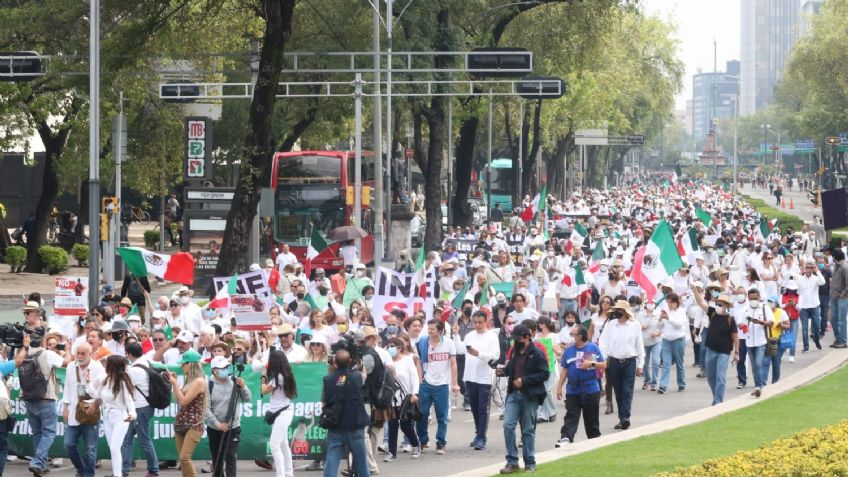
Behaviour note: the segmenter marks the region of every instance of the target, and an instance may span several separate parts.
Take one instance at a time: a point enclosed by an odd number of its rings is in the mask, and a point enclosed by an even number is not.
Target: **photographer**
[[[27,353],[23,350],[19,350],[15,355],[14,360],[0,361],[0,375],[2,375],[2,382],[0,382],[0,397],[9,398],[9,388],[5,379],[14,372],[23,362]],[[11,414],[5,419],[0,420],[0,475],[3,475],[8,453],[8,443],[9,435],[14,425],[15,419]]]
[[[209,396],[204,414],[207,424],[210,452],[213,457],[213,471],[215,477],[224,476],[226,471],[227,477],[235,477],[236,473],[237,453],[241,435],[240,422],[241,406],[231,401],[251,402],[251,393],[240,376],[231,376],[229,361],[222,356],[217,356],[211,360],[212,377],[209,382]],[[239,370],[245,369],[242,364]]]
[[[339,464],[346,449],[352,454],[354,468],[358,477],[370,477],[364,435],[364,429],[369,425],[370,421],[364,405],[362,374],[351,369],[351,356],[347,350],[341,349],[336,351],[334,360],[335,368],[323,380],[322,402],[325,412],[332,412],[340,417],[337,424],[327,431],[326,463],[324,473],[324,477],[337,477]],[[339,406],[338,411],[335,411],[335,406]]]

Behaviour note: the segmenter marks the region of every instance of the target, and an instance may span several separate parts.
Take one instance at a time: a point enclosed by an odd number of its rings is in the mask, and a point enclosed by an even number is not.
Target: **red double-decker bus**
[[[312,261],[312,269],[322,267],[329,272],[344,269],[344,263],[339,251],[340,243],[326,239],[327,234],[336,227],[353,224],[355,216],[353,199],[346,192],[354,182],[355,153],[350,151],[298,151],[274,154],[272,167],[271,186],[275,193],[275,206],[271,237],[273,249],[277,251],[281,244],[289,244],[291,252],[303,263],[313,227],[324,236],[330,247]],[[373,262],[374,252],[373,230],[374,226],[374,213],[363,194],[362,223],[358,224],[369,234],[361,241],[360,260],[367,264]],[[374,187],[374,157],[372,152],[362,152],[362,186]]]

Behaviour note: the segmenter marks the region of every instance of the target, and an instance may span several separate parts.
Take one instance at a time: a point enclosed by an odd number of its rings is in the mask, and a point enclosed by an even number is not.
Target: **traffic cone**
[[[785,199],[783,198],[781,198],[780,206],[781,208],[785,208]]]
[[[792,198],[790,198],[790,204],[789,209],[794,209],[794,202]]]

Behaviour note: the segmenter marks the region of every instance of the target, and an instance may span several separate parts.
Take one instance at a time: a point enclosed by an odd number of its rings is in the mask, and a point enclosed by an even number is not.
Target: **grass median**
[[[769,219],[777,219],[777,226],[782,230],[786,230],[787,227],[791,227],[796,231],[801,229],[801,226],[805,223],[798,216],[782,211],[767,204],[765,201],[745,195],[743,195],[746,201]]]
[[[606,447],[539,466],[537,476],[588,475],[595,477],[646,476],[680,467],[698,464],[708,459],[732,454],[738,451],[755,449],[764,443],[792,435],[802,430],[834,424],[848,417],[848,402],[845,398],[845,383],[848,378],[848,368],[844,367],[814,383],[747,408],[725,414],[700,423]]]

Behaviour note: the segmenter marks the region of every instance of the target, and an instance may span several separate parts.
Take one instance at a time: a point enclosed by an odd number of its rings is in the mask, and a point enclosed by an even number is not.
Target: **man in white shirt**
[[[609,312],[610,320],[606,325],[601,333],[599,345],[603,355],[607,357],[609,378],[612,382],[615,397],[618,407],[619,423],[615,425],[615,429],[627,430],[630,424],[631,408],[636,376],[642,376],[642,370],[640,366],[644,361],[644,350],[641,326],[635,319],[628,301],[618,300]]]
[[[182,286],[177,293],[177,299],[180,305],[180,312],[179,314],[182,319],[184,325],[181,329],[190,331],[196,335],[199,331],[200,326],[203,322],[202,311],[200,307],[190,300],[194,293],[188,287]]]
[[[293,364],[301,363],[305,361],[307,357],[307,352],[305,348],[295,342],[295,331],[291,324],[284,323],[272,329],[271,333],[278,337],[281,349],[285,354],[289,362]],[[267,364],[270,351],[270,349],[266,349],[263,353],[261,359],[255,359],[252,364],[254,370],[261,370]]]
[[[155,409],[149,405],[147,398],[150,394],[149,377],[147,371],[143,368],[151,368],[150,362],[142,356],[144,351],[139,343],[128,343],[126,347],[126,355],[131,364],[127,370],[133,385],[133,398],[136,410],[136,419],[130,423],[122,447],[122,456],[123,460],[122,473],[128,475],[133,462],[133,440],[137,434],[139,446],[145,456],[147,463],[147,475],[159,475],[159,466],[156,452],[149,435],[150,425]]]
[[[765,328],[772,325],[774,321],[774,316],[770,307],[760,301],[760,291],[756,288],[751,288],[748,292],[748,307],[745,318],[748,326],[748,332],[746,338],[746,344],[748,356],[750,358],[752,371],[755,383],[755,389],[750,395],[760,397],[762,393],[762,389],[765,385],[765,378],[761,370],[763,360],[767,343],[767,338]]]
[[[420,442],[422,447],[429,443],[428,423],[431,406],[435,406],[437,419],[436,448],[436,454],[445,455],[448,410],[450,392],[459,392],[455,345],[452,340],[443,338],[444,330],[444,322],[435,319],[428,322],[428,334],[426,340],[417,347],[425,350],[421,359],[425,375],[419,389],[419,404],[421,411],[421,417],[416,426]]]
[[[99,435],[99,424],[95,416],[93,424],[80,424],[77,414],[79,401],[83,403],[80,412],[99,417],[99,407],[95,399],[88,394],[87,388],[90,383],[101,380],[105,375],[105,369],[99,362],[91,359],[91,346],[87,343],[82,343],[76,349],[76,360],[71,362],[67,367],[63,392],[63,419],[66,424],[65,428],[64,443],[66,451],[75,468],[77,475],[93,476],[95,472],[96,448]],[[85,442],[85,455],[81,457],[78,446],[81,437]]]
[[[497,362],[500,355],[500,348],[497,333],[487,330],[487,317],[485,312],[479,310],[474,313],[473,318],[474,331],[467,333],[463,341],[465,348],[465,364],[463,378],[470,403],[476,431],[475,437],[471,444],[475,450],[485,450],[487,439],[486,435],[488,426],[492,378],[492,368],[488,362]]]
[[[297,257],[292,253],[290,252],[290,248],[288,244],[283,244],[281,247],[280,252],[277,254],[275,262],[277,267],[281,274],[284,272],[284,267],[288,264],[294,265],[298,263]]]
[[[818,269],[814,260],[807,260],[804,265],[804,273],[796,280],[798,292],[798,300],[799,316],[802,327],[803,353],[809,352],[809,343],[810,331],[812,332],[813,341],[818,349],[822,349],[820,342],[819,336],[821,313],[819,293],[819,287],[825,285],[825,279]],[[812,320],[812,330],[809,329],[809,320]]]
[[[163,353],[161,360],[164,365],[177,364],[184,353],[193,348],[194,340],[194,333],[183,329],[174,340],[174,346]]]

